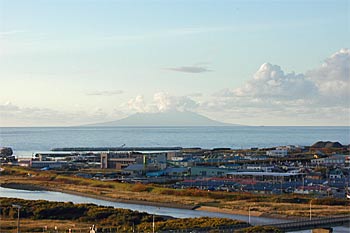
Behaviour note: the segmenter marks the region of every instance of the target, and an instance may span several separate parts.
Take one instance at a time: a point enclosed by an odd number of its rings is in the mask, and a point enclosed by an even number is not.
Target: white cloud
[[[4,104],[0,104],[0,126],[67,126],[67,125],[71,126],[78,125],[101,122],[117,119],[126,115],[113,109],[111,112],[105,111],[100,108],[96,108],[91,110],[87,112],[83,111],[67,112],[63,111],[59,111],[52,109],[47,108],[27,107],[23,107],[15,105],[9,102]]]
[[[143,96],[139,95],[132,99],[128,101],[129,109],[134,111],[141,112],[157,112],[178,111],[190,111],[188,110],[194,111],[199,105],[199,103],[195,101],[188,96],[174,96],[169,94],[165,92],[158,92],[153,95],[153,99],[150,103],[146,103]]]
[[[319,91],[320,103],[326,104],[330,104],[345,105],[349,106],[350,94],[350,49],[342,49],[328,58],[320,67],[313,70],[307,72],[307,76],[314,81]]]
[[[342,49],[329,57],[320,67],[309,71],[304,74],[286,73],[279,66],[266,63],[259,68],[252,78],[239,88],[231,89],[227,88],[213,94],[211,98],[201,104],[200,110],[209,113],[217,113],[228,116],[233,119],[241,119],[242,115],[246,119],[257,119],[262,120],[262,124],[270,119],[276,119],[276,125],[279,118],[283,122],[298,120],[298,124],[304,120],[305,124],[326,124],[339,124],[348,125],[350,120],[350,112],[349,108],[350,100],[350,77],[349,73],[350,59],[350,53],[349,49]]]
[[[123,94],[123,91],[121,90],[106,90],[104,91],[95,91],[87,92],[86,94],[90,96],[111,96]]]
[[[11,102],[7,102],[4,104],[0,105],[0,112],[14,111],[18,111],[19,109],[19,107],[15,105],[14,106]]]
[[[210,70],[207,68],[203,66],[179,66],[181,67],[176,67],[166,68],[169,70],[178,72],[191,73],[199,73],[210,72],[213,70]]]
[[[143,112],[147,111],[146,108],[147,110],[146,102],[145,104],[144,97],[141,95],[139,95],[134,98],[130,99],[127,104],[128,104],[129,109],[132,110],[139,112]]]
[[[253,79],[249,80],[244,86],[233,90],[233,96],[240,97],[248,97],[260,99],[268,99],[291,100],[303,99],[315,94],[316,90],[316,85],[302,74],[296,74],[293,72],[285,74],[281,67],[267,63],[264,63],[254,75]]]
[[[253,76],[253,78],[248,81],[241,87],[234,89],[227,88],[215,93],[213,96],[221,99],[225,98],[232,101],[239,101],[245,104],[250,103],[253,105],[258,104],[260,105],[268,103],[294,105],[294,104],[303,105],[309,104],[310,105],[325,104],[324,101],[333,99],[342,100],[347,100],[350,94],[349,85],[350,78],[349,73],[350,57],[350,53],[348,49],[343,49],[328,58],[319,68],[306,72],[306,74],[285,73],[280,66],[264,63]],[[342,101],[343,104],[348,101]]]
[[[173,110],[181,111],[194,110],[200,105],[195,101],[187,96],[172,96],[167,93],[161,92],[154,94],[153,98],[158,110],[158,111],[162,112],[169,111],[175,111]]]

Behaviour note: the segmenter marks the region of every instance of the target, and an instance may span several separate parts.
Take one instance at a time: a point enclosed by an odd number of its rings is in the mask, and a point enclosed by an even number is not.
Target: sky
[[[350,1],[325,1],[319,0],[297,1],[174,0],[0,0],[0,126],[71,126],[115,120],[140,112],[192,111],[222,122],[249,125],[316,125],[321,126],[350,125],[350,45]]]

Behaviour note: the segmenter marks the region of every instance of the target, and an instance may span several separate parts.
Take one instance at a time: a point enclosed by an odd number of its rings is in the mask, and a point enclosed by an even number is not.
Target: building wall
[[[288,150],[282,149],[277,149],[275,150],[271,150],[266,152],[266,155],[274,157],[284,157],[288,155]]]
[[[52,168],[61,168],[67,164],[66,162],[50,161],[31,161],[30,167],[31,166],[33,168],[43,168],[47,167]]]
[[[198,167],[192,167],[191,170],[191,176],[198,176],[215,177],[221,177],[226,176],[226,174],[233,171],[234,170],[225,169],[225,168],[207,167],[202,167],[196,166]]]

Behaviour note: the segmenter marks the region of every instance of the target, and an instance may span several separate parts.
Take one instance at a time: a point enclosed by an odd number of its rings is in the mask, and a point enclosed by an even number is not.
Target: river
[[[114,202],[102,200],[86,197],[63,193],[59,192],[47,191],[33,191],[13,189],[6,188],[0,187],[0,197],[17,198],[25,199],[30,200],[41,200],[54,201],[65,202],[69,201],[75,203],[92,203],[97,205],[106,206],[112,206],[117,208],[121,208],[128,209],[141,212],[146,212],[150,214],[162,215],[171,216],[177,218],[184,218],[205,217],[203,216],[211,217],[215,217],[235,219],[239,220],[248,221],[248,216],[242,215],[237,215],[220,213],[203,211],[182,209],[174,208],[162,207],[158,207],[145,205]],[[261,217],[251,216],[251,224],[256,225],[261,225],[275,223],[279,223],[288,221],[289,220]],[[346,233],[350,233],[350,229],[343,227],[336,227],[333,232]],[[298,231],[301,232],[311,232],[309,231]]]
[[[0,187],[0,197],[5,197],[18,198],[30,200],[38,200],[57,201],[64,202],[69,201],[75,203],[91,203],[103,206],[112,206],[117,208],[121,208],[128,209],[141,212],[145,212],[150,214],[163,215],[169,216],[177,218],[190,218],[207,216],[210,217],[216,217],[236,219],[246,221],[248,221],[248,216],[242,215],[235,215],[220,213],[204,211],[182,209],[176,208],[162,207],[158,207],[145,205],[114,202],[102,200],[58,192],[48,191],[33,191],[13,189],[6,188]],[[283,222],[287,220],[258,217],[251,216],[251,223],[255,225],[264,224]]]

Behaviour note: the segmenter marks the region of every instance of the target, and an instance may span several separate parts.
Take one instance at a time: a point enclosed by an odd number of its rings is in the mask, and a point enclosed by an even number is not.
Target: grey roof
[[[243,175],[260,176],[284,176],[282,177],[295,176],[302,175],[302,173],[289,173],[273,172],[230,172],[226,174],[229,175]]]
[[[170,168],[166,168],[165,171],[166,172],[183,172],[188,170],[188,168],[184,167],[168,167]]]
[[[144,170],[144,165],[142,164],[132,164],[130,165],[123,170],[130,171],[137,171]]]

